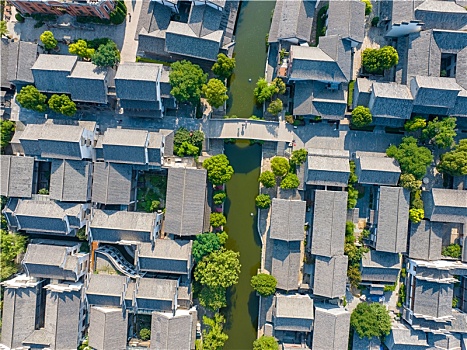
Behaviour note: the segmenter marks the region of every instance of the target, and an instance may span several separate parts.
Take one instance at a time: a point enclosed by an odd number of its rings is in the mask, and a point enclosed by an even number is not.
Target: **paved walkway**
[[[135,40],[136,32],[138,25],[138,19],[139,19],[143,1],[131,1],[127,0],[125,2],[129,14],[126,20],[127,21],[123,45],[121,51],[121,62],[135,62],[138,45],[138,41]]]
[[[225,120],[213,120],[215,119],[209,121],[209,127],[205,132],[206,135],[211,138],[230,139],[255,139],[267,141],[274,141],[291,142],[294,137],[291,125],[287,124],[284,122],[269,122],[244,119],[240,120],[231,119]]]

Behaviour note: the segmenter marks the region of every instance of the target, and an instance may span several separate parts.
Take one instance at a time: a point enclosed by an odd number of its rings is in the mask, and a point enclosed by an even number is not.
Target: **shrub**
[[[353,96],[355,84],[355,80],[351,80],[349,83],[348,90],[348,99],[347,104],[349,108],[351,108],[353,104]]]
[[[377,27],[380,18],[377,16],[376,16],[371,20],[371,24],[373,27]]]
[[[352,115],[351,122],[355,127],[363,127],[371,123],[372,121],[372,116],[369,108],[362,106],[358,106],[352,111]]]
[[[291,166],[297,166],[303,164],[307,160],[308,154],[307,150],[305,149],[297,149],[299,150],[294,150],[292,153],[292,155],[289,161]]]
[[[253,344],[253,350],[278,350],[279,346],[276,340],[273,336],[266,336],[264,335],[254,341]]]
[[[273,172],[275,176],[280,177],[281,177],[285,176],[288,172],[290,168],[289,162],[287,159],[283,157],[276,156],[272,158],[271,163],[271,167]]]
[[[460,258],[462,254],[460,245],[455,243],[447,246],[442,249],[442,255],[447,257],[451,257],[457,259],[459,259]]]
[[[226,217],[221,213],[211,213],[210,216],[210,222],[211,226],[216,227],[214,228],[220,227],[226,224]]]
[[[347,207],[348,209],[352,209],[356,207],[359,193],[357,189],[356,189],[351,185],[349,185],[347,190],[348,192],[348,196]]]
[[[16,99],[20,105],[22,107],[26,109],[33,110],[39,112],[45,112],[47,109],[46,101],[48,96],[39,92],[39,90],[32,85],[29,85],[22,88],[20,92],[17,94]]]
[[[426,121],[423,117],[419,116],[415,116],[415,117],[405,122],[404,127],[405,130],[409,132],[418,131],[416,130],[423,129],[426,125]]]
[[[409,218],[411,222],[415,223],[419,223],[424,217],[424,209],[419,209],[411,208],[413,209],[409,209]]]
[[[38,192],[38,194],[44,195],[48,195],[49,193],[49,191],[45,188],[41,188]]]
[[[50,50],[55,48],[56,47],[58,43],[53,34],[51,31],[45,31],[40,35],[40,39],[42,43],[43,43],[46,50]]]
[[[233,72],[234,70],[236,65],[235,58],[230,58],[225,55],[226,54],[221,53],[219,54],[218,54],[216,63],[212,66],[212,70],[214,74],[224,79],[229,77]]]
[[[270,207],[271,203],[271,199],[269,195],[267,194],[261,194],[257,196],[255,200],[256,204],[257,207],[261,209],[266,209]]]
[[[140,331],[139,335],[141,340],[145,341],[150,339],[151,333],[150,329],[144,328],[143,327]]]
[[[70,54],[74,54],[82,58],[90,59],[93,55],[95,51],[95,50],[91,48],[88,48],[87,42],[84,40],[79,39],[81,40],[78,40],[74,43],[70,44],[68,48]]]
[[[421,190],[419,189],[411,193],[411,200],[410,207],[416,209],[424,209],[424,204],[422,199],[421,198]]]
[[[271,275],[262,273],[259,274],[251,278],[251,285],[254,290],[258,292],[261,296],[265,296],[266,297],[274,294],[276,290],[277,281],[275,277]]]
[[[160,205],[160,201],[156,200],[152,200],[154,201],[151,201],[151,204],[149,210],[151,212],[156,212]]]
[[[207,169],[208,177],[209,181],[215,185],[219,185],[228,182],[231,178],[234,172],[233,168],[230,165],[228,158],[223,154],[220,154],[207,159],[203,163],[203,168]]]
[[[256,84],[256,86],[254,90],[254,96],[257,102],[259,103],[263,103],[267,100],[270,100],[274,94],[278,92],[279,90],[275,84],[270,84],[263,78],[259,78]]]
[[[20,12],[17,12],[15,15],[16,20],[20,23],[22,23],[26,20],[25,19]]]
[[[14,122],[10,120],[2,120],[4,119],[0,120],[1,141],[1,146],[2,154],[4,149],[10,143],[15,131],[15,122]]]
[[[419,190],[422,184],[422,180],[418,180],[411,174],[402,174],[400,177],[399,182],[402,187],[412,192]]]
[[[280,184],[280,187],[284,189],[295,189],[299,187],[300,183],[300,182],[297,175],[292,173],[289,173],[283,178]]]
[[[274,173],[271,171],[265,171],[261,173],[259,178],[258,181],[263,184],[266,188],[271,188],[275,186],[276,185],[276,181]]]
[[[281,112],[283,108],[283,104],[281,100],[280,99],[276,99],[270,103],[267,109],[268,112],[273,115],[276,116]]]
[[[367,16],[371,14],[372,10],[372,5],[370,0],[360,0],[365,3],[365,16]]]
[[[220,191],[215,191],[213,197],[213,202],[218,205],[222,204],[225,200],[227,196],[225,192],[226,191],[218,190]]]
[[[228,99],[227,92],[227,88],[221,80],[213,78],[209,80],[207,84],[203,85],[202,90],[203,94],[206,98],[209,104],[215,108],[218,108],[223,105]]]
[[[396,284],[392,284],[394,285],[385,285],[384,288],[384,292],[390,292],[388,291],[392,292],[395,291],[396,287]]]
[[[73,116],[77,111],[76,105],[67,95],[63,94],[61,95],[55,94],[50,97],[50,98],[48,102],[50,109],[56,112],[69,117]]]
[[[401,278],[406,278],[407,275],[406,268],[402,268],[401,271]]]

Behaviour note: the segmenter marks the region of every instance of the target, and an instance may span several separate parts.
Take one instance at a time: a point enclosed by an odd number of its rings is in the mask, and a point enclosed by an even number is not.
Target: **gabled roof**
[[[416,7],[415,12],[415,17],[424,23],[424,28],[428,29],[432,28],[445,29],[456,29],[461,30],[467,28],[467,13],[464,8],[454,1],[426,0]],[[416,6],[417,2],[415,2]]]
[[[339,35],[346,40],[347,38],[360,43],[363,42],[365,25],[365,6],[361,1],[355,0],[350,1],[330,1],[329,4],[327,24],[327,35]]]
[[[30,198],[32,193],[34,166],[34,158],[30,157],[23,157],[7,155],[1,155],[1,195],[8,197],[17,197]]]
[[[88,332],[89,340],[89,346],[98,349],[124,349],[127,344],[127,337],[128,319],[125,311],[118,307],[100,307],[92,306],[90,309],[89,328]]]
[[[4,84],[4,80],[11,82],[16,83],[34,83],[34,78],[31,70],[37,58],[37,44],[35,43],[23,41],[13,42],[8,42],[2,38],[2,87],[9,87]],[[6,57],[3,56],[3,51],[5,51]]]
[[[313,299],[308,295],[301,295],[297,294],[293,295],[286,295],[276,294],[275,299],[275,306],[274,329],[277,330],[286,330],[295,331],[310,332],[312,328],[313,318],[314,320]]]
[[[68,77],[71,73],[77,62],[77,56],[65,55],[40,54],[33,67],[32,66],[32,71],[34,78],[34,82],[37,89],[44,92],[57,93],[69,93],[70,90]]]
[[[192,241],[163,239],[156,239],[153,244],[149,243],[140,243],[137,254],[140,268],[141,270],[145,270],[163,273],[186,274],[190,273],[191,261],[191,255]]]
[[[347,206],[347,199],[348,195],[346,191],[333,191],[315,190],[315,199],[313,211],[313,222],[312,229],[311,252],[312,254],[330,257],[344,254],[344,241]]]
[[[147,164],[147,158],[148,132],[147,130],[127,129],[108,128],[104,134],[102,144],[104,156],[104,160],[109,162],[124,163],[128,163]]]
[[[207,173],[205,169],[175,168],[169,168],[168,172],[167,189],[165,223],[165,232],[176,235],[187,236],[199,234],[203,232],[204,224],[204,212],[206,193],[206,179]]]
[[[340,150],[322,149],[308,149],[308,171],[307,184],[318,185],[339,186],[346,187],[348,183],[348,178],[350,173],[349,156],[349,152],[345,150],[341,151]]]
[[[423,220],[417,224],[412,223],[411,225],[409,251],[409,257],[414,259],[433,260],[438,260],[442,258],[441,253],[443,236],[446,232],[445,224],[433,222],[427,220]]]
[[[454,108],[459,92],[462,91],[462,87],[457,84],[454,78],[434,77],[415,76],[410,83],[411,92],[414,97],[414,112],[430,114],[432,113],[429,111],[438,111],[441,109],[445,109]]]
[[[306,42],[310,41],[312,25],[315,12],[315,2],[311,1],[297,0],[299,1],[287,1],[281,0],[276,2],[268,38],[268,42],[272,43],[277,42],[280,40],[295,39]]]
[[[348,347],[350,320],[350,312],[349,312],[342,308],[328,304],[315,304],[315,311],[313,335],[313,348],[319,349],[338,350],[347,349]]]
[[[406,85],[394,83],[385,83],[373,82],[371,95],[369,103],[369,107],[373,116],[378,117],[404,119],[410,119],[411,116],[413,99],[409,89]]]
[[[145,63],[139,62],[135,63],[125,62],[119,65],[115,78],[116,94],[119,99],[124,100],[149,101],[157,101],[157,85],[159,82],[162,66],[161,64]]]
[[[90,191],[91,171],[92,167],[91,162],[86,161],[64,160],[58,160],[54,159],[51,163],[50,188],[50,198],[61,201],[70,202],[87,202],[90,197]]]
[[[270,233],[270,238],[273,239],[288,241],[302,241],[304,238],[304,229],[305,219],[306,201],[289,200],[273,198],[272,203],[271,222]]]
[[[392,186],[397,186],[401,172],[398,162],[392,158],[387,157],[385,153],[367,152],[356,152],[356,174],[358,178],[358,183],[363,184],[368,184]]]
[[[313,288],[313,294],[329,298],[341,297],[345,294],[347,275],[348,256],[343,255],[330,258],[316,255]]]
[[[328,36],[321,37],[319,43],[319,48],[335,61],[340,69],[346,80],[340,82],[347,82],[351,80],[353,75],[352,70],[352,45],[350,41],[346,40],[340,35],[326,35]]]
[[[289,242],[278,240],[270,240],[273,246],[271,274],[277,279],[277,288],[287,291],[292,290],[297,290],[299,285],[299,274],[301,263],[300,246],[301,242],[297,241]]]
[[[407,232],[408,228],[410,192],[402,187],[392,187],[380,186],[377,218],[376,249],[382,251],[397,253],[405,252],[407,243]]]
[[[150,311],[161,311],[165,312],[169,311],[173,311],[176,306],[176,294],[178,286],[178,280],[174,280],[153,278],[139,278],[136,282],[136,286],[135,303],[138,308]]]
[[[413,297],[413,311],[415,316],[429,318],[440,318],[452,316],[453,284],[440,283],[418,279],[415,282],[415,291]]]
[[[90,305],[95,305],[95,301],[105,300],[103,299],[94,298],[91,296],[98,296],[96,297],[104,296],[118,298],[119,303],[123,294],[128,283],[128,278],[125,276],[116,275],[96,274],[89,274],[89,281],[88,285],[86,289],[86,294],[88,298]],[[98,303],[97,305],[105,306]]]
[[[362,259],[361,266],[362,280],[364,281],[387,282],[392,283],[396,282],[401,266],[400,261],[400,257],[398,253],[391,253],[373,250],[371,250],[364,254]]]
[[[68,77],[69,81],[69,88],[72,100],[75,101],[107,104],[107,90],[108,78],[110,69],[98,67],[90,62],[83,62],[79,61],[76,64],[72,72]]]
[[[150,349],[167,349],[171,348],[176,349],[193,349],[196,338],[196,332],[197,314],[196,310],[182,310],[178,309],[175,314],[171,313],[152,312],[151,335],[151,344]]]
[[[105,204],[115,204],[128,205],[132,200],[131,196],[132,176],[133,170],[132,165],[126,164],[120,164],[104,162],[96,162],[94,165],[94,171],[92,189],[92,201],[95,202]]]
[[[425,205],[426,216],[432,221],[443,222],[451,222],[466,223],[467,219],[467,197],[465,191],[459,190],[443,189],[433,188],[430,193],[423,197]]]

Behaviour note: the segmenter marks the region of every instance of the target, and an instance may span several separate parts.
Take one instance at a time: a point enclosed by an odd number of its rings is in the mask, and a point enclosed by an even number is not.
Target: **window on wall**
[[[457,54],[446,53],[442,53],[441,55],[440,76],[443,77],[454,77],[456,76]]]

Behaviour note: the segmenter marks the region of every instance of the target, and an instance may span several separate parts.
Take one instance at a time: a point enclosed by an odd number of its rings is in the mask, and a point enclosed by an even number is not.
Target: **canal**
[[[241,118],[249,118],[251,115],[262,116],[262,110],[257,108],[254,99],[253,92],[255,84],[259,77],[264,77],[267,52],[266,41],[266,34],[268,34],[271,20],[271,15],[275,5],[275,1],[252,0],[248,1],[242,1],[240,11],[238,17],[235,35],[236,42],[234,56],[236,60],[236,68],[230,80],[228,107],[227,115],[236,115]]]
[[[255,198],[258,193],[258,178],[260,173],[261,155],[261,145],[255,144],[250,146],[249,141],[240,141],[234,144],[225,144],[225,153],[234,169],[235,173],[227,184],[226,190],[228,197],[225,207],[227,220],[226,231],[230,237],[225,246],[229,249],[240,252],[241,271],[238,284],[229,289],[227,296],[228,306],[223,312],[226,317],[226,323],[225,330],[229,337],[223,349],[239,350],[244,349],[251,349],[256,336],[258,316],[258,298],[250,285],[250,278],[256,274],[260,266],[261,250],[261,244],[257,230],[257,218],[255,204]]]

